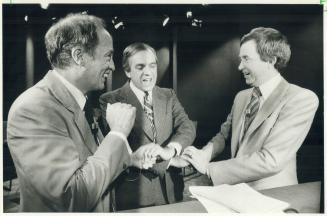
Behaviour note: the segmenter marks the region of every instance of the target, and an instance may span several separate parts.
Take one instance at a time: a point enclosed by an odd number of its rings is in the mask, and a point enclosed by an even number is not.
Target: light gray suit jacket
[[[251,89],[243,90],[236,95],[232,109],[226,120],[221,126],[221,130],[211,141],[214,147],[212,157],[213,157],[224,148],[226,140],[231,132],[231,151],[232,159],[209,163],[209,170],[212,180],[215,185],[224,184],[234,184],[242,182],[246,182],[256,189],[262,189],[298,184],[296,168],[296,154],[307,134],[310,128],[319,103],[316,95],[311,91],[289,83],[284,78],[280,83],[267,99],[259,111],[243,138],[240,138],[243,119],[246,107],[250,100],[251,96]]]
[[[50,71],[41,81],[18,97],[10,109],[8,120],[8,144],[14,161],[20,184],[20,211],[44,212],[61,211],[101,211],[109,211],[109,199],[108,186],[130,163],[130,158],[126,147],[121,139],[111,135],[105,137],[98,148],[96,144],[83,112],[73,97],[59,79]]]

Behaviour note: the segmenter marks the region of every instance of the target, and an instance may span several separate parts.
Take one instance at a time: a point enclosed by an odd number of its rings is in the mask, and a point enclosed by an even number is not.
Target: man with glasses
[[[141,146],[144,147],[144,154],[147,159],[158,158],[157,162],[150,170],[129,169],[118,178],[115,185],[116,201],[116,206],[117,210],[136,208],[171,203],[182,200],[184,185],[180,169],[173,167],[175,164],[174,156],[179,155],[185,147],[191,145],[195,137],[195,127],[188,117],[173,90],[162,88],[156,86],[157,76],[157,64],[158,62],[155,50],[147,44],[141,43],[134,43],[125,48],[122,61],[124,71],[129,80],[124,86],[112,92],[106,93],[100,97],[100,104],[104,113],[105,113],[107,103],[121,102],[130,104],[136,108],[136,117],[135,124],[128,138],[128,140],[133,151],[137,149]]]
[[[215,185],[226,184],[234,184],[244,182],[258,190],[289,185],[297,184],[296,155],[310,128],[318,105],[318,97],[311,91],[289,83],[280,75],[281,69],[287,66],[291,53],[290,46],[285,36],[275,29],[259,27],[252,30],[241,39],[240,55],[241,61],[238,69],[243,73],[246,84],[250,85],[252,88],[241,91],[236,95],[232,109],[225,122],[221,125],[220,132],[205,146],[200,150],[192,146],[185,150],[182,157],[193,165],[199,172],[207,174]],[[210,160],[223,151],[226,141],[231,133],[231,159],[210,163]]]

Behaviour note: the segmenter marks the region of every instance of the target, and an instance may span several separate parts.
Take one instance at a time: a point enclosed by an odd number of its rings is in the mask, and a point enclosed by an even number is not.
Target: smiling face
[[[157,76],[157,62],[153,52],[147,50],[142,50],[129,57],[128,61],[129,65],[129,71],[125,71],[126,74],[128,78],[130,78],[134,85],[139,89],[143,91],[151,91],[155,85],[156,84]]]
[[[262,61],[256,49],[256,42],[253,40],[249,40],[241,45],[239,57],[240,57],[241,61],[238,68],[243,74],[245,79],[246,84],[247,84],[251,86],[258,86],[262,84],[266,81],[271,77],[270,72],[268,69],[271,63]]]
[[[104,88],[106,79],[110,73],[114,71],[115,67],[113,59],[113,44],[112,39],[109,33],[104,29],[98,31],[99,42],[97,46],[94,51],[94,55],[92,56],[85,54],[86,61],[85,66],[86,69],[83,78],[84,84],[86,87],[87,91],[96,90],[100,90]]]

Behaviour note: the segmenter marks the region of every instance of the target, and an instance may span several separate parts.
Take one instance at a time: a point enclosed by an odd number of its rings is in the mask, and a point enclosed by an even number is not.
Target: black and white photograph
[[[308,4],[238,4],[190,2],[163,3],[85,2],[77,3],[17,2],[12,0],[2,3],[2,127],[3,213],[37,212],[144,213],[325,213],[324,182],[324,59],[324,18],[327,8],[323,0]]]

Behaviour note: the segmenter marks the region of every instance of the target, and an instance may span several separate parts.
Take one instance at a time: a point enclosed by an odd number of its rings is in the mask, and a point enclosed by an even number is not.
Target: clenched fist
[[[111,104],[107,104],[106,116],[106,120],[110,127],[112,131],[115,131],[123,133],[127,137],[129,134],[134,124],[135,120],[136,112],[136,108],[130,105],[131,104],[119,103],[120,102],[109,105]]]

